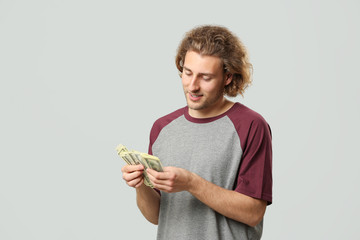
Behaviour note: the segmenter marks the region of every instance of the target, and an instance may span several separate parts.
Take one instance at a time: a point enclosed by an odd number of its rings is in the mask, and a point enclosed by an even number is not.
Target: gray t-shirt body
[[[155,122],[150,135],[149,153],[159,157],[164,166],[172,166],[186,169],[195,173],[206,180],[226,189],[236,191],[257,198],[266,200],[270,204],[272,200],[271,154],[271,135],[269,126],[261,116],[240,103],[235,103],[233,107],[225,113],[217,117],[204,119],[197,119],[189,116],[187,106],[159,119]],[[157,239],[208,239],[261,239],[263,222],[254,227],[249,226],[226,217],[216,212],[200,201],[188,192],[184,191],[176,193],[161,193],[158,233]],[[264,170],[264,166],[268,168]]]

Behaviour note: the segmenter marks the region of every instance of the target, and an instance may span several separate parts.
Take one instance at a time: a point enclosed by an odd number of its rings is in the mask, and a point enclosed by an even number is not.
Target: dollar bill
[[[155,156],[150,155],[150,154],[139,152],[134,150],[130,151],[123,145],[119,144],[116,148],[118,155],[129,165],[134,165],[141,164],[144,166],[144,170],[143,174],[144,178],[144,184],[149,187],[154,188],[154,187],[150,180],[146,171],[148,168],[153,169],[159,172],[163,171],[163,168],[160,159]]]
[[[129,155],[128,152],[122,152],[120,155],[120,156],[127,164],[132,165],[136,165],[136,161],[135,163]]]
[[[120,144],[116,147],[116,149],[118,154],[127,164],[132,165],[133,165],[132,161],[130,159],[129,160],[127,156],[128,150],[124,145]]]
[[[145,153],[142,153],[141,156],[145,161],[149,167],[150,168],[155,170],[159,172],[161,172],[163,171],[163,167],[159,158],[156,157]]]
[[[136,151],[134,151],[130,154],[132,154],[132,156],[137,158],[137,159],[140,163],[141,164],[145,166],[143,167],[149,168],[149,166],[147,162],[145,160],[141,155],[143,153]]]
[[[145,185],[150,187],[153,188],[154,188],[154,187],[150,180],[146,171],[144,170],[143,174],[144,176],[144,183]]]
[[[120,144],[116,147],[116,148],[118,155],[119,155],[124,152],[128,152],[128,150],[124,145]]]
[[[133,152],[128,152],[126,156],[130,159],[131,159],[131,160],[134,164],[135,165],[142,164],[140,162]]]
[[[144,173],[143,171],[144,179],[144,184],[152,188],[154,187],[150,180],[146,171],[149,166],[141,157],[142,156],[138,153],[133,152],[129,152],[128,155],[136,164],[142,164],[144,167]]]

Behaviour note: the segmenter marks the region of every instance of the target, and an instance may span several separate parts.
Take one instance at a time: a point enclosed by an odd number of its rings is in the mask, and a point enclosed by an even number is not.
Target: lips
[[[198,94],[190,93],[189,91],[188,96],[189,94],[189,99],[193,101],[197,101],[200,100],[203,95],[202,94]]]

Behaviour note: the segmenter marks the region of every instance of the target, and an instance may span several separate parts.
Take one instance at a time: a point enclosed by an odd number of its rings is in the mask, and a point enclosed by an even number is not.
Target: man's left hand
[[[192,173],[189,171],[181,168],[173,167],[164,167],[163,172],[158,172],[152,169],[147,169],[147,172],[150,179],[156,189],[166,192],[171,193],[183,191],[188,191],[191,181],[192,177]]]

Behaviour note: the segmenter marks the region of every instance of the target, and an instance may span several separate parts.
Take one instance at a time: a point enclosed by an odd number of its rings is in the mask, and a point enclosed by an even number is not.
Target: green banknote
[[[154,188],[154,187],[150,180],[146,171],[147,168],[153,169],[156,171],[161,172],[163,171],[163,167],[161,163],[160,159],[155,156],[144,153],[137,151],[131,150],[133,151],[129,151],[124,145],[120,144],[116,148],[118,155],[129,165],[134,165],[141,164],[144,166],[144,170],[143,174],[144,178],[144,184],[149,187]]]

